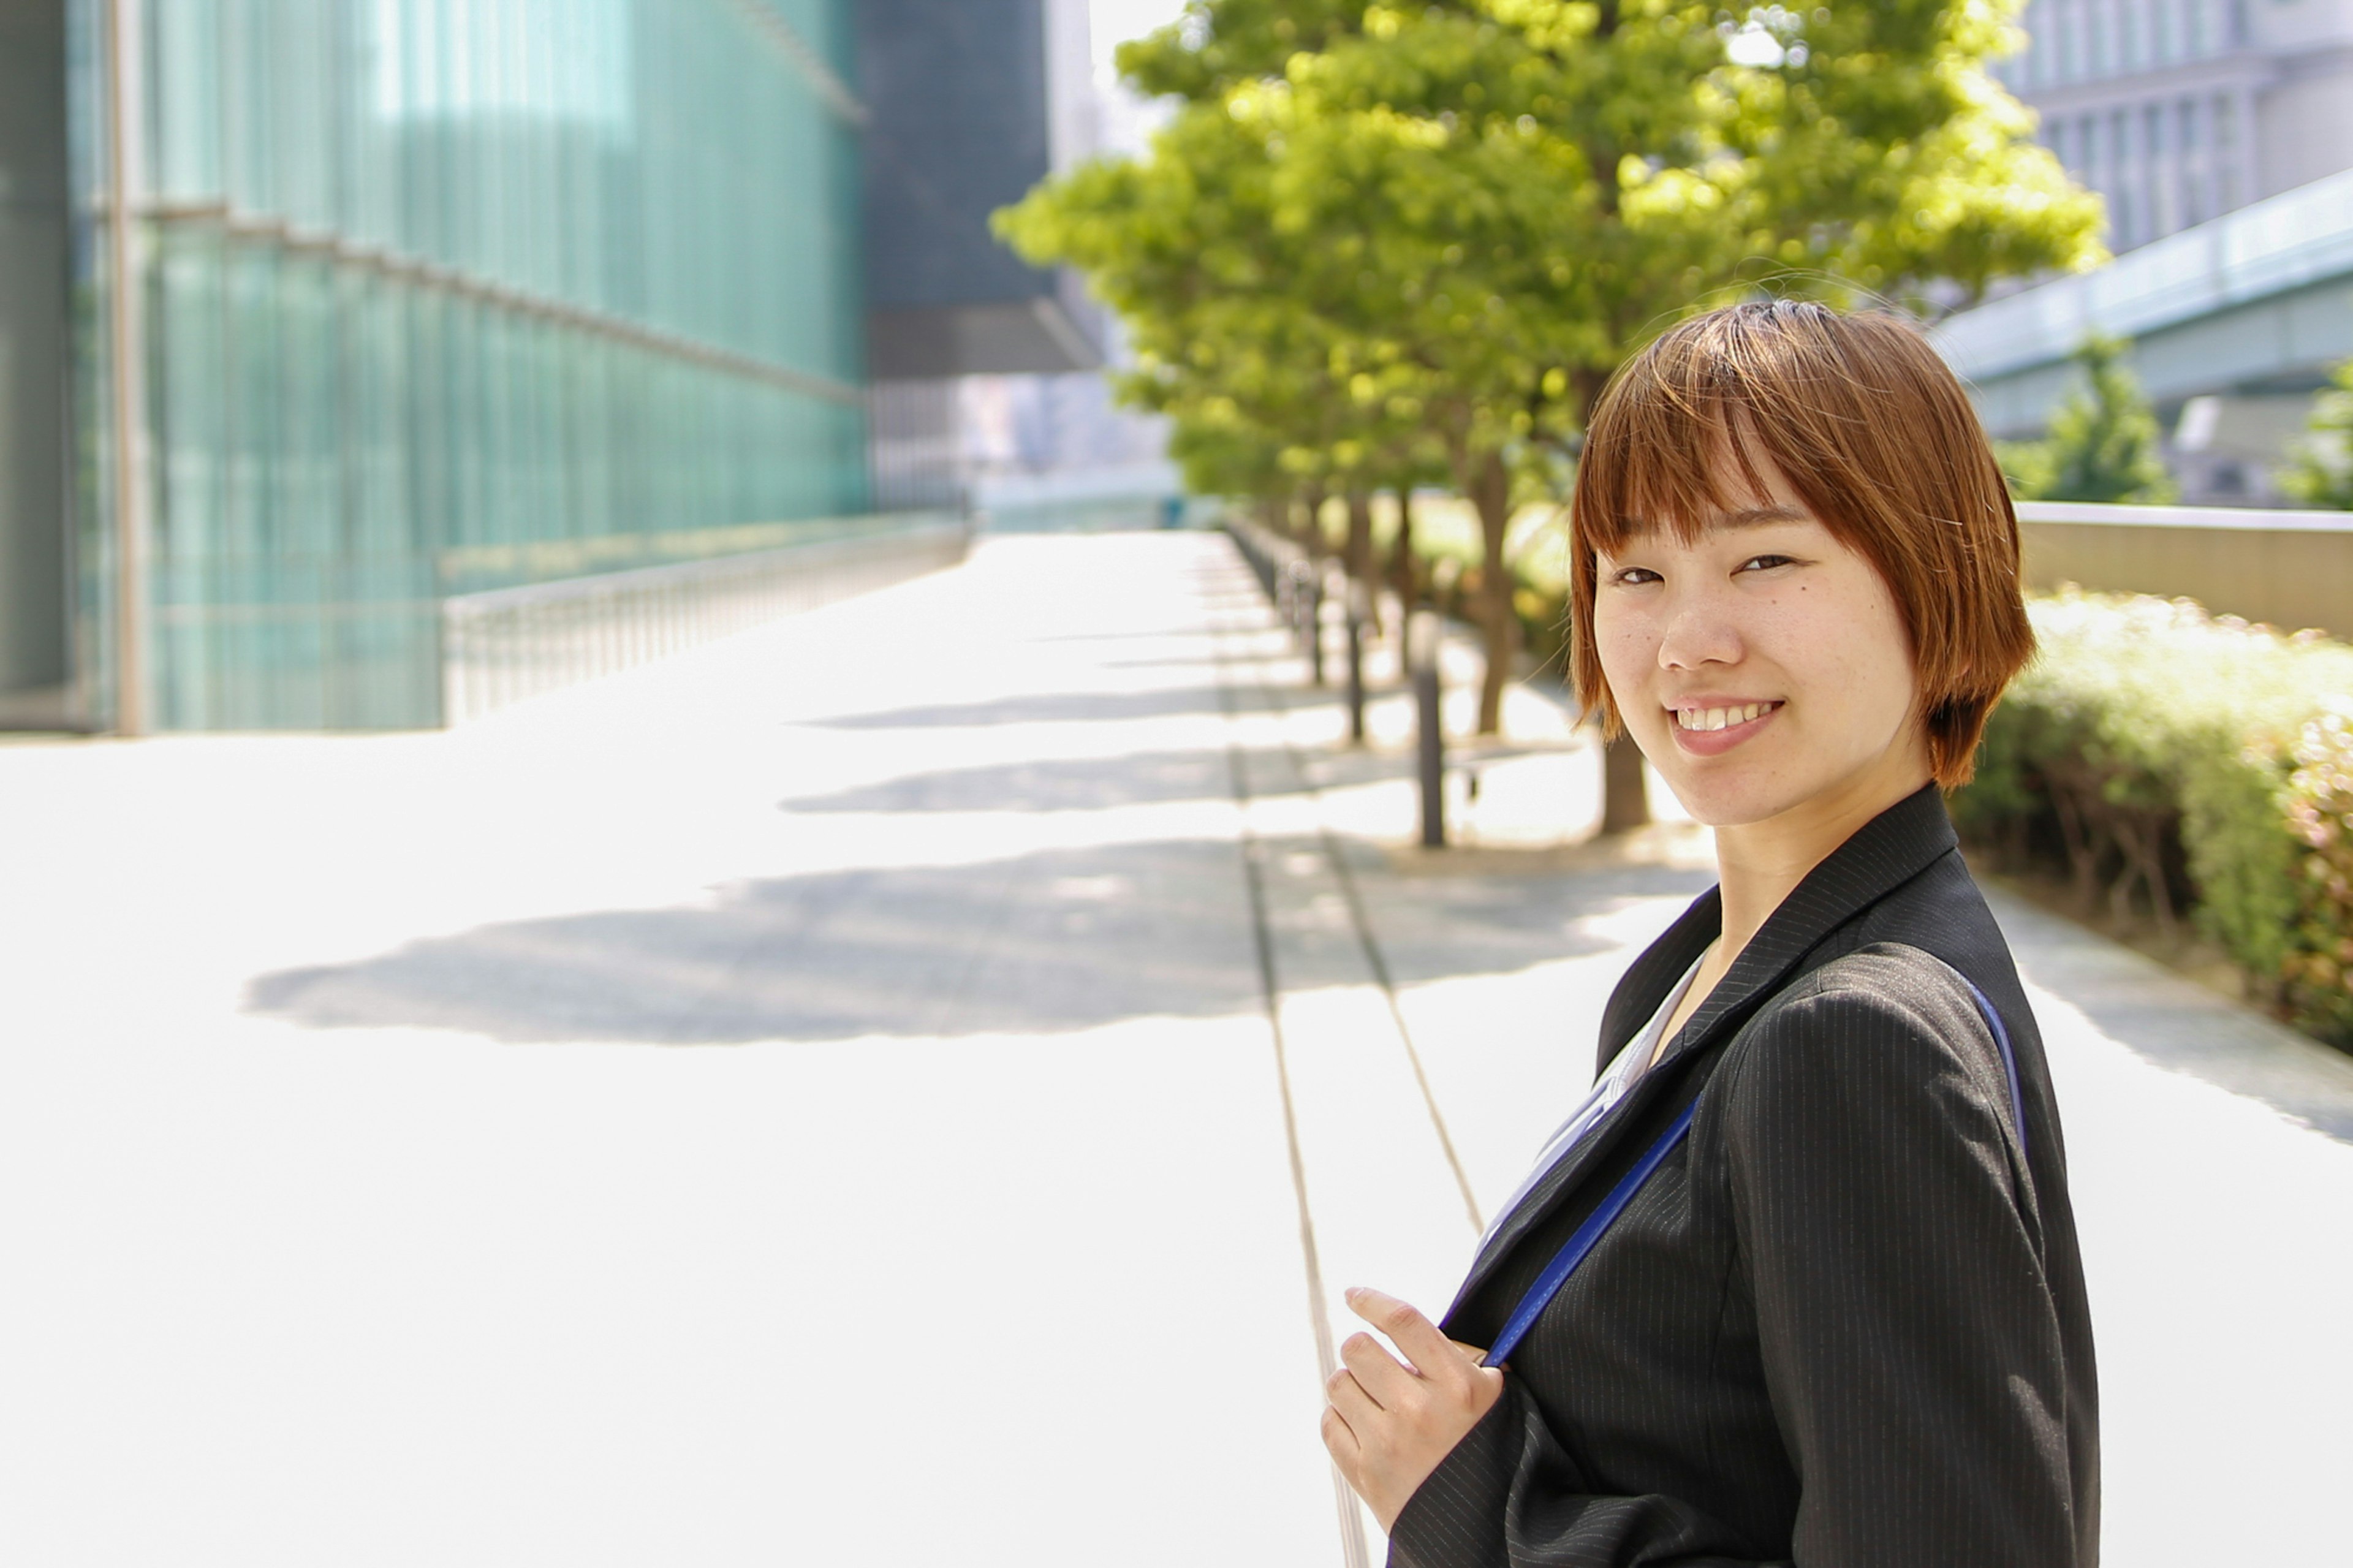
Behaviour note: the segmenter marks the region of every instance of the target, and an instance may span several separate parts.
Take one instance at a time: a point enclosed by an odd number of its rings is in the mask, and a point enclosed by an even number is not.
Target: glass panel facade
[[[853,528],[869,507],[860,329],[857,134],[843,0],[139,0],[139,299],[144,351],[152,712],[163,729],[401,727],[438,721],[438,601],[457,593],[753,549]],[[84,667],[111,689],[113,545],[105,384],[88,373],[79,381]],[[78,188],[104,192],[104,0],[72,0]],[[107,357],[102,212],[94,201],[77,249],[81,363],[94,373]]]

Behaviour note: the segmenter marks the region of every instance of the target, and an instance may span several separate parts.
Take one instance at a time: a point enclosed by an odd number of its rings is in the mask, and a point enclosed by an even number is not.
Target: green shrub
[[[2290,466],[2279,476],[2285,494],[2306,506],[2319,509],[2353,510],[2353,358],[2336,367],[2331,386],[2316,399],[2306,433],[2295,447]]]
[[[2286,967],[2288,1001],[2298,1016],[2315,1021],[2317,1032],[2340,1041],[2353,1040],[2353,719],[2341,708],[2307,721],[2298,740],[2290,790],[2290,818],[2303,849],[2300,917]]]
[[[2210,616],[2190,602],[2069,592],[2031,605],[2041,650],[1989,721],[1977,782],[1954,798],[1955,816],[1973,840],[2058,858],[2087,900],[2104,892],[2119,915],[2137,906],[2170,927],[2181,903],[2248,975],[2251,989],[2316,1034],[2353,1045],[2353,1008],[2345,988],[2353,966],[2353,899],[2344,892],[2353,863],[2342,706],[2353,689],[2353,647]]]

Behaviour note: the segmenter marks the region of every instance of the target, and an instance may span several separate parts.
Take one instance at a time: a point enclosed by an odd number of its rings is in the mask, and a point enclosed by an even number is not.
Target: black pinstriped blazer
[[[1418,1568],[1793,1563],[1813,1568],[2093,1568],[2098,1557],[2098,1459],[2093,1346],[2056,1108],[2040,1039],[2003,939],[1965,867],[1933,784],[1880,815],[1812,871],[1766,923],[1653,1068],[1514,1212],[1478,1258],[1444,1325],[1456,1340],[1485,1345],[1567,1236],[1696,1093],[1694,1127],[1559,1292],[1510,1360],[1504,1395],[1406,1504],[1392,1535],[1390,1563]],[[1713,889],[1634,963],[1610,1001],[1602,1024],[1601,1062],[1624,1048],[1720,927]],[[2027,1124],[2022,1158],[1998,1046],[1955,969],[1990,998],[2013,1044]]]

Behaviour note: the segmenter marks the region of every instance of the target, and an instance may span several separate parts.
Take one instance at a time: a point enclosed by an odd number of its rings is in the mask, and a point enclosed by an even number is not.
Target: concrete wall
[[[2287,630],[2316,627],[2341,640],[2353,641],[2353,513],[2193,508],[2108,506],[2042,502],[2019,505],[2026,577],[2029,591],[2048,591],[2071,582],[2088,589],[2192,597],[2214,613],[2234,615]]]
[[[66,550],[67,230],[64,0],[0,0],[0,725],[29,720],[56,703],[68,675]]]
[[[2283,62],[2281,81],[2258,100],[2258,195],[2271,195],[2353,165],[2353,21],[2347,22],[2344,35]]]

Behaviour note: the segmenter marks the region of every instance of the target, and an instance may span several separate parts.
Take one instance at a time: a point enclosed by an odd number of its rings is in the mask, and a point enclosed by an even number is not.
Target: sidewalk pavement
[[[782,1561],[1320,1563],[1379,1558],[1378,1532],[1337,1497],[1314,1433],[1320,1364],[1350,1325],[1336,1292],[1364,1281],[1441,1307],[1483,1217],[1589,1076],[1598,1011],[1624,962],[1708,881],[1703,835],[1670,822],[1629,848],[1585,849],[1599,769],[1584,738],[1534,688],[1515,690],[1455,852],[1414,854],[1403,702],[1376,702],[1373,747],[1356,752],[1220,539],[1157,534],[988,541],[967,564],[442,734],[0,744],[11,871],[0,914],[11,1028],[0,1062],[0,1243],[26,1282],[0,1308],[0,1544],[11,1561],[47,1563],[725,1563]],[[2101,1338],[2112,1565],[2328,1560],[2341,1533],[2325,1502],[2353,1460],[2341,1304],[2353,1294],[2353,1067],[2064,922],[2002,900],[2058,1073]]]

